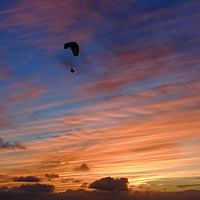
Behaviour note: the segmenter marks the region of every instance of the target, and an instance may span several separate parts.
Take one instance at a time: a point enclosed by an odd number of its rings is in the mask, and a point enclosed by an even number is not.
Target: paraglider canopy
[[[74,56],[78,56],[79,54],[79,47],[77,43],[75,42],[69,42],[64,44],[64,49],[72,48],[71,49],[72,51]]]

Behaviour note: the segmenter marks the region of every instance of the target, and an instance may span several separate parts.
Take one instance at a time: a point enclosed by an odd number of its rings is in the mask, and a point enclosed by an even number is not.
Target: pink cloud
[[[13,101],[17,103],[19,102],[23,102],[28,100],[31,101],[39,99],[45,92],[47,90],[43,87],[36,87],[34,88],[23,90],[22,91],[11,94],[9,98]]]
[[[77,2],[71,1],[63,2],[51,1],[45,2],[36,0],[34,3],[25,1],[22,1],[21,4],[17,4],[15,8],[11,8],[0,12],[0,14],[2,17],[2,22],[0,27],[9,30],[13,29],[24,30],[23,35],[19,34],[17,37],[20,39],[21,43],[34,44],[40,45],[40,48],[51,49],[58,45],[62,45],[62,47],[67,35],[68,40],[72,40],[75,39],[80,42],[80,41],[88,39],[89,33],[87,33],[83,30],[77,30],[72,34],[69,27],[77,22],[77,17],[80,17],[84,12],[84,6],[87,10],[87,6],[83,3],[83,7],[77,7]],[[45,33],[45,37],[43,36],[34,38],[34,36],[40,35]],[[31,28],[31,32],[29,31]]]
[[[10,89],[20,89],[25,88],[33,86],[32,85],[36,80],[32,78],[31,79],[29,78],[30,79],[21,80],[11,85],[10,84]]]

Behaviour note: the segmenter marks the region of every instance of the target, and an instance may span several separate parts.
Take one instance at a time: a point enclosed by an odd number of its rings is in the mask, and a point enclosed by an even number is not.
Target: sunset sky
[[[92,190],[88,186],[95,181],[107,177],[128,179],[128,187],[133,190],[146,191],[146,190],[169,191],[200,190],[200,24],[200,0],[117,0],[113,1],[105,0],[66,0],[23,0],[13,1],[1,0],[0,5],[0,159],[0,187],[9,187],[38,183],[54,185],[56,192],[81,189]],[[73,56],[70,50],[62,48],[65,42],[75,41],[79,44],[80,52],[78,57]],[[75,74],[70,72],[71,67],[75,68]]]

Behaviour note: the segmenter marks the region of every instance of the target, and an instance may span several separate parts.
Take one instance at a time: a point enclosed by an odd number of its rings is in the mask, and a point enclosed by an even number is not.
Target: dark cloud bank
[[[51,199],[56,200],[181,200],[200,200],[200,191],[195,191],[173,192],[136,192],[128,190],[128,178],[123,178],[115,179],[110,177],[106,177],[99,180],[95,181],[89,185],[89,189],[90,188],[98,189],[94,191],[78,190],[68,190],[64,192],[60,193],[53,193],[55,188],[53,185],[41,184],[38,183],[34,184],[22,184],[21,186],[9,188],[5,187],[0,188],[0,199],[5,200],[11,200],[15,199],[24,200],[31,200],[35,199],[40,200],[47,200]]]
[[[13,178],[13,182],[40,182],[40,178],[32,176],[28,176],[24,177],[22,176],[20,177],[15,177]]]
[[[129,191],[124,192],[114,191],[116,192],[106,191],[94,191],[90,192],[85,190],[75,190],[77,191],[69,190],[65,191],[67,192],[59,193],[52,193],[54,186],[48,185],[42,185],[38,184],[33,187],[29,185],[23,185],[17,188],[13,189],[9,191],[1,191],[0,194],[0,199],[5,200],[11,200],[15,199],[24,200],[31,200],[35,199],[40,200],[52,200],[50,199],[57,200],[181,200],[199,200],[200,196],[200,191],[188,191],[176,193],[158,192],[148,192],[144,193],[140,192],[127,192]]]

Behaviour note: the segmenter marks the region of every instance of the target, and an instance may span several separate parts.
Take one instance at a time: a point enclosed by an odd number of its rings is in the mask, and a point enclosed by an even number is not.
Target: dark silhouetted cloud
[[[13,178],[13,182],[40,182],[40,178],[32,176],[28,176],[24,177],[22,176],[20,177],[15,177]]]
[[[127,182],[128,184],[128,179],[126,178],[118,178],[120,179],[116,178],[116,179],[109,177],[105,177],[107,178],[103,178],[99,180],[97,180],[90,184],[89,188],[98,189],[96,190],[112,191],[128,191],[128,187]]]
[[[31,185],[29,184],[25,184],[21,185],[18,187],[13,187],[9,190],[12,192],[17,192],[21,193],[19,192],[34,193],[52,193],[54,191],[55,187],[53,185],[41,184],[37,184],[39,183]]]
[[[51,199],[58,200],[65,200],[63,199],[72,200],[106,200],[104,199],[113,200],[131,200],[135,199],[142,200],[178,200],[182,199],[187,200],[199,200],[200,192],[200,191],[196,191],[174,192],[122,192],[118,192],[94,191],[90,192],[82,189],[83,190],[67,190],[66,192],[58,193],[50,193],[43,190],[42,192],[35,192],[35,190],[31,190],[31,196],[29,191],[25,190],[24,189],[24,184],[23,187],[15,187],[10,189],[6,187],[0,188],[0,199],[5,200],[17,199],[24,200],[36,200],[34,199],[41,200],[47,200]],[[54,188],[54,186],[50,185],[49,186]]]
[[[24,146],[17,142],[12,143],[10,142],[5,142],[4,139],[0,138],[0,150],[3,149],[22,149],[20,150],[25,149],[26,149]]]
[[[59,175],[57,174],[45,174],[45,177],[52,179],[55,178],[59,178]]]
[[[194,187],[200,187],[200,183],[198,184],[193,184],[179,185],[176,187],[181,188]]]
[[[84,163],[82,164],[81,165],[74,168],[74,170],[79,171],[89,171],[90,169],[87,164]]]

